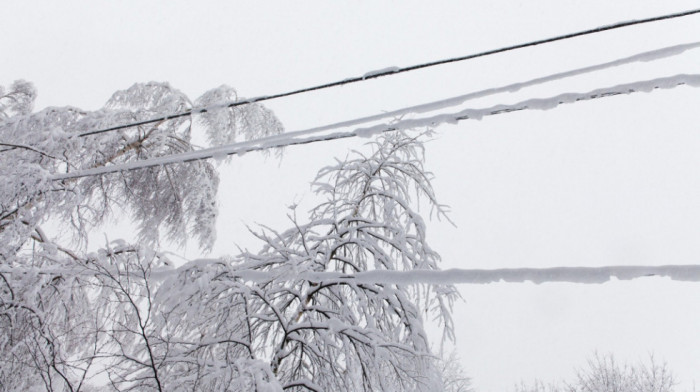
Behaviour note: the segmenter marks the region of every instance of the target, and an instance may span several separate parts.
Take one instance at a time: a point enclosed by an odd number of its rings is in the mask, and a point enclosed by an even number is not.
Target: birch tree
[[[164,83],[137,84],[126,90],[116,92],[102,109],[91,112],[72,107],[50,108],[32,113],[35,90],[28,82],[19,81],[0,91],[0,175],[3,179],[0,194],[0,318],[3,324],[0,349],[4,353],[0,370],[0,386],[15,385],[18,374],[13,369],[22,368],[27,380],[42,380],[47,390],[75,389],[76,367],[67,358],[79,356],[66,333],[87,322],[81,315],[90,312],[89,304],[79,302],[88,300],[87,287],[92,287],[80,274],[46,273],[51,269],[72,269],[89,259],[84,253],[89,232],[120,209],[138,226],[139,247],[157,247],[164,237],[181,243],[194,238],[205,250],[210,248],[215,238],[217,175],[213,165],[203,161],[119,173],[114,176],[98,176],[58,182],[50,180],[53,174],[146,159],[194,149],[191,140],[193,126],[200,125],[213,143],[282,132],[282,126],[268,109],[256,104],[238,108],[221,108],[199,115],[197,124],[189,116],[98,134],[87,132],[190,109],[193,105],[184,94]],[[74,247],[60,246],[44,233],[41,226],[49,220],[63,223],[63,229],[72,234]],[[235,90],[222,86],[205,94],[196,101],[196,105],[207,105],[218,99],[235,99]],[[20,267],[24,273],[12,273]]]
[[[270,111],[259,105],[225,108],[219,103],[237,98],[233,90],[224,86],[206,93],[194,103],[167,84],[139,84],[114,94],[102,110],[88,112],[73,108],[49,108],[32,114],[33,88],[24,82],[13,85],[2,101],[0,169],[8,180],[1,190],[0,248],[0,351],[0,388],[10,390],[86,391],[101,377],[112,390],[310,391],[439,390],[444,386],[437,359],[431,354],[423,317],[433,317],[443,328],[445,340],[453,337],[450,310],[457,293],[452,286],[359,283],[352,279],[352,273],[375,270],[438,269],[439,256],[427,243],[425,225],[418,208],[445,219],[445,207],[438,203],[430,182],[432,175],[423,168],[422,134],[388,133],[371,142],[367,153],[356,152],[350,158],[321,169],[313,185],[321,201],[304,219],[290,214],[290,228],[279,231],[264,227],[253,233],[262,243],[261,251],[211,260],[195,260],[177,268],[160,250],[162,238],[181,242],[194,238],[206,252],[213,244],[218,178],[212,163],[199,161],[62,181],[51,181],[52,174],[139,160],[192,150],[192,127],[200,127],[212,143],[228,143],[239,137],[248,139],[281,132],[282,127]],[[112,241],[96,252],[85,252],[88,233],[118,211],[138,225],[138,242]],[[183,117],[111,132],[92,134],[88,131],[185,110],[194,106],[213,108],[195,119]],[[74,237],[71,247],[54,241],[40,226],[51,219],[63,221]]]
[[[159,303],[157,313],[167,315],[171,328],[166,327],[170,352],[178,352],[174,360],[164,360],[172,369],[170,377],[174,388],[195,389],[202,383],[215,390],[249,388],[273,380],[280,389],[295,391],[435,390],[441,382],[423,325],[423,315],[429,311],[443,325],[448,336],[452,333],[450,306],[457,294],[452,287],[424,287],[358,283],[346,278],[313,280],[314,272],[335,272],[343,274],[372,270],[436,269],[439,256],[427,245],[425,225],[419,214],[410,207],[420,197],[440,216],[445,209],[437,203],[427,174],[422,168],[421,142],[402,133],[384,136],[372,143],[374,151],[366,156],[359,153],[353,158],[322,169],[314,185],[325,201],[311,211],[308,222],[302,223],[292,216],[292,228],[280,232],[265,228],[255,234],[265,243],[259,253],[243,253],[232,260],[193,264],[182,268],[177,276],[166,281],[156,294],[169,296]],[[177,297],[168,294],[185,288]]]
[[[621,364],[617,362],[612,354],[602,355],[596,354],[588,360],[586,366],[578,370],[574,381],[557,384],[548,384],[538,381],[530,385],[523,384],[515,388],[516,392],[674,392],[676,383],[672,373],[665,363],[660,363],[650,356],[648,361],[635,364]]]

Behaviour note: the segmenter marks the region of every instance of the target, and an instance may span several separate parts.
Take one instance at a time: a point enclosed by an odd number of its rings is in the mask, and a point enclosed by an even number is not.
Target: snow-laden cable
[[[335,272],[325,272],[303,273],[293,276],[288,276],[289,280],[306,280],[312,282],[344,282],[410,285],[408,284],[486,284],[502,282],[513,283],[533,282],[537,284],[558,282],[584,284],[598,284],[607,282],[613,279],[622,280],[630,280],[647,277],[665,277],[675,281],[700,282],[700,265],[663,265],[661,266],[617,266],[581,267],[521,268],[487,269],[464,269],[395,271],[383,270],[364,271],[351,274],[346,274]],[[74,267],[43,268],[33,267],[12,267],[0,266],[0,273],[57,275],[72,274],[90,275],[95,271]],[[151,271],[150,278],[158,280],[172,276],[192,268],[207,268],[208,264],[221,262],[221,260],[194,260],[179,268],[156,268]],[[273,272],[247,269],[234,270],[233,274],[244,281],[259,282],[286,279]]]
[[[636,25],[678,18],[693,15],[700,13],[700,9],[636,20],[626,21],[553,37],[510,46],[467,55],[404,67],[387,67],[382,69],[367,72],[361,76],[348,78],[338,81],[267,96],[261,96],[244,100],[227,103],[222,106],[227,107],[235,107],[299,94],[363,81],[445,64],[464,61],[510,51],[539,45],[607,31]],[[193,108],[186,111],[156,118],[112,127],[98,130],[83,132],[79,136],[86,136],[108,132],[167,120],[189,116],[196,113],[206,113],[209,108]]]
[[[700,47],[700,42],[692,42],[685,44],[675,45],[641,53],[607,62],[584,67],[536,78],[522,82],[518,82],[498,87],[486,89],[457,96],[429,103],[412,106],[368,116],[325,125],[301,131],[294,132],[290,134],[318,132],[363,124],[380,120],[397,118],[411,114],[418,114],[461,105],[468,101],[502,93],[513,93],[526,88],[572,77],[638,62],[650,62],[676,56]]]
[[[101,167],[54,175],[50,178],[54,181],[99,175],[171,164],[189,162],[203,159],[216,158],[281,147],[354,137],[369,137],[383,132],[422,127],[433,127],[443,124],[454,124],[467,119],[480,119],[484,117],[525,110],[549,110],[565,104],[639,92],[651,92],[657,89],[670,89],[683,85],[700,88],[700,74],[680,74],[674,76],[658,78],[596,89],[585,93],[565,93],[550,97],[524,100],[515,104],[507,105],[502,104],[480,109],[466,109],[452,113],[445,113],[419,118],[382,123],[368,127],[328,133],[320,133],[317,128],[301,131],[286,133],[244,142],[234,143],[226,145],[121,164]],[[434,109],[439,109],[441,101],[437,101],[424,106],[432,105]]]
[[[602,63],[566,71],[494,88],[490,88],[453,97],[434,102],[407,107],[395,110],[325,125],[295,132],[287,133],[293,135],[306,134],[353,126],[386,119],[396,118],[411,114],[426,113],[437,109],[457,106],[471,100],[502,93],[512,93],[530,87],[594,72],[638,62],[649,62],[663,59],[682,54],[687,51],[700,48],[700,42],[691,42],[657,49]],[[214,112],[218,110],[226,110],[228,103],[212,105],[207,107],[207,112]],[[21,148],[30,149],[32,148],[7,144],[10,148],[0,152]]]
[[[350,275],[327,272],[302,275],[304,279],[313,282],[321,282],[351,280],[361,283],[410,284],[485,284],[501,282],[515,283],[532,282],[537,284],[559,282],[586,284],[599,284],[609,281],[614,278],[618,280],[630,280],[645,277],[666,277],[677,281],[700,282],[700,265],[668,265],[664,266],[626,266],[580,267],[528,268],[496,269],[461,269],[394,271],[380,270],[360,272]]]

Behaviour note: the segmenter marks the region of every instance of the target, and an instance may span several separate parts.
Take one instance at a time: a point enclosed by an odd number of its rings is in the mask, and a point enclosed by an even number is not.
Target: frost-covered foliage
[[[321,170],[313,185],[323,200],[304,220],[293,214],[291,228],[279,232],[266,227],[254,234],[264,243],[258,253],[245,252],[227,259],[193,261],[177,269],[158,248],[161,237],[182,241],[195,236],[206,250],[213,242],[217,177],[213,165],[202,161],[57,182],[49,178],[54,173],[115,164],[191,150],[192,121],[185,117],[98,135],[78,136],[87,131],[190,109],[189,99],[166,84],[139,84],[117,93],[96,113],[71,108],[50,108],[34,114],[14,108],[0,125],[1,140],[0,169],[8,182],[1,188],[0,246],[0,390],[78,391],[91,389],[89,384],[105,380],[111,390],[158,391],[424,391],[445,389],[449,376],[443,363],[431,354],[422,319],[431,316],[444,328],[445,338],[452,338],[451,305],[457,294],[452,286],[363,283],[343,275],[372,270],[402,271],[438,269],[439,256],[426,242],[426,227],[417,209],[420,203],[441,218],[445,209],[436,200],[423,160],[422,142],[401,132],[382,135],[372,144],[369,156],[358,153]],[[229,142],[239,135],[247,139],[283,130],[270,111],[258,105],[228,108],[216,104],[236,97],[233,90],[224,86],[207,93],[195,103],[207,109],[199,118],[213,143]],[[140,239],[135,245],[115,240],[96,252],[86,253],[81,245],[72,247],[55,243],[39,226],[52,216],[69,222],[77,239],[85,241],[87,233],[118,206],[140,227]]]
[[[35,89],[31,83],[21,80],[16,81],[7,89],[0,85],[0,119],[4,120],[15,115],[23,115],[31,112],[36,94]]]
[[[205,93],[195,101],[195,105],[207,110],[197,116],[198,121],[205,125],[206,134],[210,142],[215,145],[226,144],[235,141],[241,130],[245,130],[242,135],[245,140],[253,140],[274,133],[280,133],[284,130],[282,125],[270,110],[259,104],[250,104],[232,107],[222,106],[220,102],[231,102],[239,100],[234,89],[226,85],[222,85]],[[259,127],[258,124],[266,124],[265,128]]]
[[[442,356],[437,360],[437,364],[442,375],[443,383],[441,390],[445,392],[475,392],[471,385],[471,379],[465,375],[465,372],[461,365],[460,359],[455,350],[447,356]]]
[[[596,354],[593,358],[587,361],[587,366],[579,370],[574,380],[561,385],[553,384],[545,384],[539,380],[530,385],[524,384],[516,387],[516,392],[673,392],[675,384],[673,374],[667,367],[665,363],[658,363],[652,355],[647,363],[643,362],[634,365],[624,364],[619,364],[612,355],[600,355]]]
[[[154,245],[160,237],[160,231],[164,230],[167,238],[182,243],[194,236],[206,250],[215,240],[214,226],[216,215],[215,197],[219,179],[212,165],[203,161],[131,171],[111,176],[97,176],[57,183],[48,181],[49,175],[163,156],[192,150],[191,138],[192,122],[191,117],[183,117],[116,131],[81,137],[86,132],[187,110],[193,106],[184,94],[164,83],[137,84],[126,90],[116,92],[101,110],[88,112],[73,108],[48,108],[36,113],[29,113],[35,90],[24,82],[16,82],[0,101],[9,101],[14,104],[0,105],[1,116],[6,118],[0,125],[0,171],[6,182],[0,191],[0,228],[0,240],[15,249],[26,241],[34,226],[51,214],[71,223],[79,239],[84,237],[89,229],[103,222],[116,206],[127,209],[132,220],[138,225],[141,240]],[[211,137],[213,142],[231,141],[239,134],[249,138],[282,132],[281,125],[270,112],[259,105],[250,105],[243,109],[220,109],[216,111],[218,117],[235,116],[250,112],[245,121],[220,122],[202,120],[205,132],[210,135],[226,135],[219,138]],[[221,87],[203,94],[202,100],[209,103],[228,96],[219,94]],[[226,88],[230,96],[234,90]]]
[[[322,170],[314,184],[326,201],[312,211],[306,224],[293,219],[294,226],[280,233],[267,228],[256,234],[266,244],[258,254],[244,253],[229,261],[198,263],[183,267],[178,275],[167,280],[160,289],[157,313],[168,317],[172,321],[165,334],[169,337],[168,351],[177,359],[164,361],[173,368],[167,379],[183,390],[196,389],[200,383],[215,391],[230,388],[231,376],[238,364],[230,358],[246,358],[266,364],[263,380],[275,379],[285,390],[344,391],[438,390],[441,380],[423,328],[422,315],[429,310],[442,322],[448,335],[452,332],[450,305],[456,294],[452,287],[412,288],[397,285],[357,283],[350,279],[336,279],[313,282],[303,279],[300,275],[331,271],[349,273],[378,269],[386,270],[437,269],[438,256],[426,243],[424,223],[411,206],[411,199],[423,198],[441,215],[443,209],[435,200],[428,175],[422,168],[420,143],[402,134],[385,135],[374,143],[375,152],[368,156],[360,155]],[[175,298],[168,294],[178,290],[183,293]]]
[[[73,363],[89,340],[80,328],[94,329],[96,320],[86,320],[84,316],[95,309],[89,299],[96,282],[80,274],[53,274],[45,272],[52,269],[74,268],[88,260],[83,251],[88,232],[119,209],[139,226],[139,247],[157,247],[162,236],[183,244],[188,238],[194,238],[206,251],[215,239],[217,175],[211,163],[203,161],[125,172],[110,176],[88,177],[57,182],[50,179],[53,174],[129,162],[191,150],[192,119],[185,117],[89,136],[87,132],[191,109],[193,105],[184,94],[164,83],[137,84],[128,89],[115,93],[102,109],[92,112],[71,107],[53,108],[32,112],[35,90],[29,82],[17,81],[7,88],[0,89],[0,260],[0,390],[29,390],[42,384],[48,390],[71,390],[80,383],[80,374],[87,374],[82,367]],[[268,114],[252,116],[246,123],[238,122],[217,127],[216,131],[248,138],[282,132],[281,126],[271,113],[257,104],[249,110]],[[73,243],[82,244],[73,249],[57,246],[40,228],[49,219],[64,222],[64,228],[72,232]],[[12,272],[20,268],[31,268],[31,273]],[[213,132],[204,124],[204,132]]]

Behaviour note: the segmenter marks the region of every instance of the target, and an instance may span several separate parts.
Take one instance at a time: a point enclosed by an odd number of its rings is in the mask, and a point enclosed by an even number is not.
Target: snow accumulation
[[[336,280],[353,279],[359,283],[414,284],[486,284],[500,282],[506,282],[517,283],[529,281],[538,284],[556,282],[562,282],[586,284],[597,284],[606,282],[614,278],[621,280],[630,280],[650,276],[667,277],[679,281],[700,281],[700,265],[668,265],[666,266],[617,266],[595,267],[572,267],[497,269],[490,270],[484,269],[451,269],[438,271],[434,270],[393,271],[381,270],[368,271],[349,275],[326,273],[309,274],[308,280],[314,282]]]
[[[199,113],[213,113],[224,109],[228,109],[230,104],[231,103],[222,103],[218,104],[214,104],[203,107],[197,108],[193,108],[190,112],[194,114]]]
[[[700,42],[693,42],[659,49],[608,62],[586,67],[563,72],[495,88],[487,89],[424,104],[399,109],[378,114],[325,125],[296,132],[318,132],[363,124],[388,118],[396,118],[406,115],[423,113],[460,105],[470,100],[481,98],[501,93],[516,92],[525,88],[597,71],[641,61],[646,62],[665,58],[681,54],[689,50],[700,48]]]
[[[442,124],[451,124],[468,119],[480,119],[484,117],[522,110],[549,110],[564,104],[638,92],[650,92],[656,89],[670,89],[682,85],[693,87],[700,87],[700,74],[679,74],[679,75],[629,83],[594,90],[584,93],[566,93],[546,98],[531,99],[508,105],[500,105],[479,109],[465,109],[455,113],[445,113],[427,117],[403,120],[395,122],[387,122],[368,127],[351,130],[320,134],[319,128],[315,128],[265,137],[250,141],[236,143],[183,153],[137,161],[54,175],[51,180],[59,180],[111,173],[122,171],[211,158],[222,154],[233,155],[272,148],[336,139],[360,136],[367,137],[387,131],[438,126]],[[435,109],[454,105],[438,101],[422,106],[431,106]]]
[[[528,268],[492,269],[463,269],[398,271],[394,270],[375,270],[349,274],[330,272],[302,273],[298,276],[289,276],[289,279],[304,279],[311,282],[354,281],[358,283],[377,283],[406,285],[417,284],[487,284],[501,282],[520,283],[529,281],[537,284],[559,282],[586,284],[602,284],[614,278],[618,280],[630,280],[647,277],[666,277],[676,281],[700,282],[700,265],[665,265],[661,266],[623,266],[577,267]],[[153,270],[150,277],[157,280],[165,278],[197,266],[202,267],[217,262],[217,260],[196,260],[178,268],[163,267]],[[235,272],[238,277],[246,281],[263,282],[273,280],[285,280],[281,276],[265,271],[242,269]],[[0,273],[46,274],[47,275],[68,273],[67,268],[42,268],[0,267]]]
[[[364,74],[362,77],[363,81],[365,79],[377,77],[377,76],[395,73],[401,70],[401,68],[394,66],[390,67],[389,67],[377,70],[370,71]]]
[[[523,82],[519,82],[500,87],[487,89],[424,104],[399,109],[378,114],[325,125],[296,132],[318,132],[363,124],[388,118],[395,118],[410,114],[424,113],[437,110],[460,105],[470,100],[481,98],[502,93],[511,93],[519,91],[525,88],[594,72],[638,62],[649,62],[683,54],[687,51],[700,48],[700,42],[692,42],[644,52],[612,61],[540,77]],[[229,107],[233,102],[191,109],[191,113],[199,113]],[[390,72],[395,72],[400,69],[395,66],[366,73],[363,78]],[[267,95],[238,101],[242,103],[252,103],[269,98]],[[343,79],[347,81],[356,79],[355,77]],[[293,132],[286,135],[295,134]]]

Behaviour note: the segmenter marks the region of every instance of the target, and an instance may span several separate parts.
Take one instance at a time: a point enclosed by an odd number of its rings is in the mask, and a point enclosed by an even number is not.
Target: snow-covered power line
[[[607,31],[637,25],[684,17],[700,13],[700,9],[686,11],[642,19],[621,22],[576,32],[528,42],[466,55],[403,67],[391,67],[367,72],[361,76],[352,77],[337,81],[276,94],[256,97],[222,104],[216,107],[234,107],[291,96],[313,91],[320,90],[382,77],[450,63],[459,62],[525,48]],[[206,107],[200,107],[151,119],[80,133],[79,136],[88,136],[163,121],[189,116],[193,114],[208,112],[211,108]]]
[[[501,93],[512,93],[529,87],[616,67],[639,62],[649,62],[683,54],[688,51],[700,48],[700,42],[692,42],[684,44],[675,45],[639,53],[610,61],[556,73],[524,81],[469,93],[425,104],[421,104],[359,118],[325,125],[309,129],[303,132],[316,132],[358,125],[390,118],[396,118],[410,114],[417,114],[433,111],[437,108],[445,108],[460,105],[467,101]],[[0,143],[10,148],[0,152],[21,148],[45,155],[46,154],[30,146],[20,145],[12,143]],[[221,110],[226,110],[226,104],[217,106]],[[213,106],[208,109],[214,111]]]
[[[586,284],[599,284],[609,281],[614,278],[620,280],[630,280],[645,277],[666,277],[677,281],[700,282],[700,265],[668,265],[664,266],[624,266],[578,267],[529,268],[493,269],[462,269],[397,271],[381,270],[365,271],[352,274],[344,274],[332,272],[304,273],[301,277],[312,282],[344,281],[352,280],[358,283],[412,284],[485,284],[502,282],[515,283],[532,282],[537,284],[559,282]]]
[[[598,89],[583,93],[565,93],[550,97],[530,99],[509,105],[499,105],[478,109],[466,109],[452,113],[445,113],[419,118],[388,122],[362,128],[356,128],[351,130],[322,133],[319,129],[328,130],[329,128],[321,127],[271,136],[254,140],[154,158],[144,160],[53,175],[51,179],[55,181],[100,175],[136,169],[222,157],[281,147],[354,137],[367,137],[384,132],[420,127],[431,127],[446,123],[453,124],[463,120],[475,119],[517,111],[528,110],[546,110],[555,108],[559,105],[640,92],[650,92],[656,89],[669,89],[684,85],[692,87],[700,87],[700,74],[682,74],[673,76],[617,85]],[[446,100],[426,104],[436,110],[446,106],[452,106]],[[344,123],[353,123],[352,119]]]
[[[501,282],[514,283],[531,282],[537,284],[558,282],[584,284],[601,284],[613,279],[622,280],[630,280],[647,277],[665,277],[675,281],[700,282],[700,265],[629,266],[573,267],[480,269],[414,270],[401,271],[395,270],[374,270],[345,274],[337,272],[304,272],[289,279],[302,279],[312,282],[344,282],[394,284],[435,284],[439,285],[456,284],[488,284]],[[89,269],[78,270],[83,267],[42,268],[34,267],[0,267],[0,273],[42,274],[47,275],[83,274],[88,275],[95,272]],[[191,268],[206,268],[206,264],[221,263],[218,259],[192,260],[179,268],[164,267],[153,269],[149,276],[154,279],[163,279]],[[237,270],[234,266],[231,273],[243,280],[258,282],[281,279],[279,275],[274,275],[269,272],[242,268]]]
[[[490,88],[429,103],[412,106],[368,116],[321,126],[306,131],[321,131],[363,124],[388,118],[398,118],[410,114],[418,114],[433,111],[437,108],[445,108],[460,105],[467,101],[502,93],[513,93],[525,88],[611,68],[638,62],[648,62],[662,59],[682,54],[690,50],[700,48],[700,42],[686,43],[644,52],[611,61],[566,71],[494,88]]]
[[[464,104],[466,101],[502,93],[512,93],[529,87],[612,68],[639,62],[649,62],[683,54],[688,51],[700,48],[700,42],[692,42],[684,44],[675,45],[639,53],[610,61],[556,73],[524,81],[464,94],[439,101],[407,107],[395,110],[325,125],[305,130],[311,132],[321,131],[364,124],[369,122],[382,120],[388,118],[396,118],[410,114],[416,114],[434,111],[436,107],[444,108]],[[30,146],[18,145],[10,143],[0,143],[10,148],[0,152],[20,148],[33,151],[40,154],[45,155],[44,153],[35,149]],[[225,110],[227,105],[219,105],[219,110]],[[211,106],[209,110],[215,110]]]

